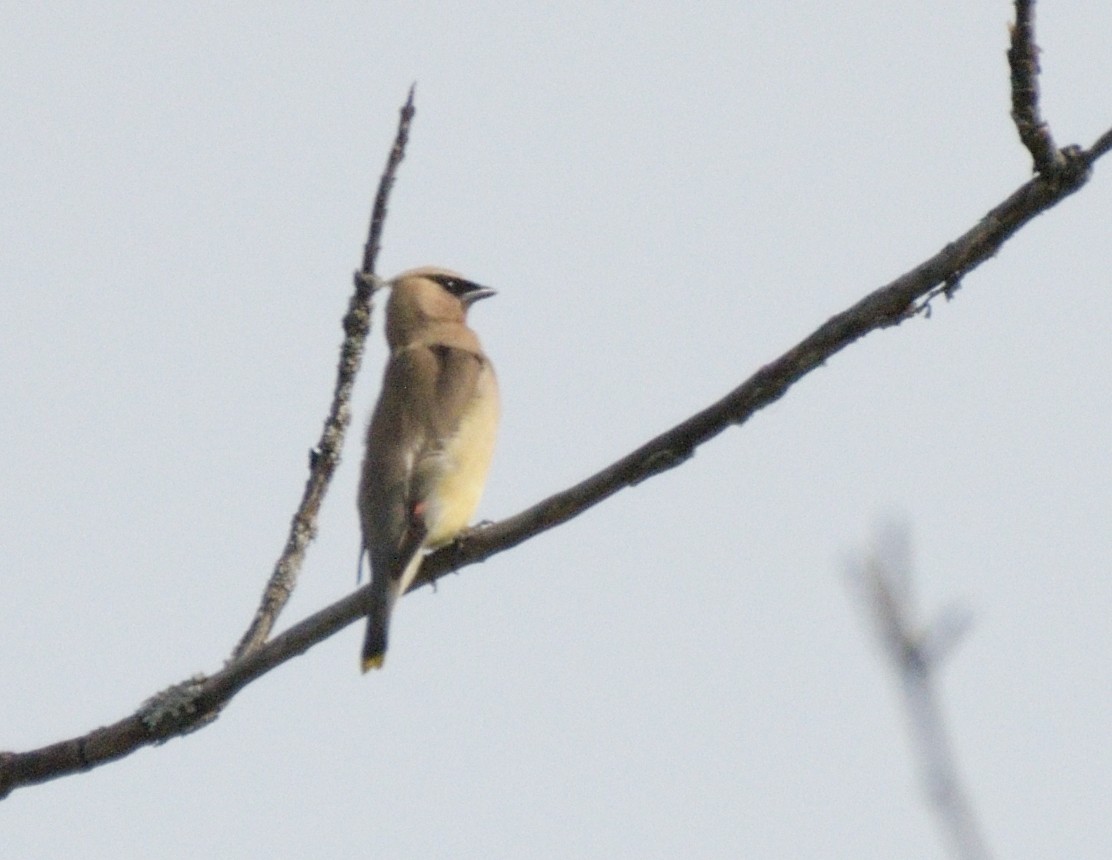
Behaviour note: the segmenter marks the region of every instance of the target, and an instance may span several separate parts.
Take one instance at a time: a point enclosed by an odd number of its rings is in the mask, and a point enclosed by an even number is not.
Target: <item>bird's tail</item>
[[[378,582],[374,582],[375,588],[374,602],[368,615],[368,620],[361,658],[361,668],[364,673],[382,667],[386,656],[389,627],[393,610],[397,600],[411,585],[421,564],[423,557],[419,547],[416,548],[398,580],[390,581],[383,587],[378,587]]]
[[[394,601],[389,594],[381,594],[375,602],[368,619],[361,657],[361,668],[363,673],[383,667],[386,654],[389,624]]]

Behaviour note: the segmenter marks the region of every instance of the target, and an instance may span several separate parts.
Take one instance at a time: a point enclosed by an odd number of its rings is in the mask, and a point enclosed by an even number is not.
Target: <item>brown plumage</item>
[[[445,269],[426,267],[405,272],[390,282],[391,292],[386,311],[386,336],[391,351],[380,396],[369,427],[358,500],[365,549],[371,559],[373,600],[362,655],[363,672],[383,665],[390,618],[396,600],[412,583],[425,551],[449,543],[468,525],[480,500],[492,454],[499,413],[498,389],[494,371],[475,334],[465,323],[469,305],[495,293]]]

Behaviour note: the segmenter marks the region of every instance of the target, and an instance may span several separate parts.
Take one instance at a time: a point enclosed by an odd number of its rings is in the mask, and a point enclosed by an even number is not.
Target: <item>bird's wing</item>
[[[385,570],[391,579],[398,579],[426,537],[420,506],[439,478],[444,464],[439,456],[460,425],[460,421],[475,394],[485,359],[481,354],[449,345],[413,345],[394,354],[387,366],[381,396],[371,422],[368,456],[361,496],[372,567],[376,577]]]
[[[477,394],[480,375],[486,360],[482,355],[472,351],[442,344],[421,348],[418,352],[418,360],[426,363],[430,370],[424,376],[435,380],[435,386],[428,393],[429,401],[420,408],[420,417],[425,422],[423,430],[424,444],[417,457],[411,491],[413,500],[426,499],[431,487],[440,477],[439,471],[445,465],[439,462],[440,456],[459,429],[463,418]]]

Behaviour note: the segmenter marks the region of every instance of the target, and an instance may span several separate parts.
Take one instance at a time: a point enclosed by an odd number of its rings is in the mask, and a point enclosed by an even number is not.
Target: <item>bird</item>
[[[386,365],[381,392],[368,427],[358,498],[363,547],[371,566],[370,607],[361,658],[362,672],[381,667],[386,655],[390,620],[395,603],[413,582],[425,553],[452,542],[467,527],[479,504],[492,457],[500,412],[499,389],[494,369],[475,332],[467,324],[467,312],[474,303],[496,293],[448,269],[428,266],[409,270],[390,280],[385,329],[390,355]]]

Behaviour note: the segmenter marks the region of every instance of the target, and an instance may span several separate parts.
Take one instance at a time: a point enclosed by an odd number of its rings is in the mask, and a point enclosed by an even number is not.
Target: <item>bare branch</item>
[[[952,650],[958,630],[952,614],[944,614],[934,623],[925,627],[917,620],[910,587],[911,571],[907,555],[883,541],[859,566],[851,570],[852,578],[859,587],[886,654],[900,681],[909,723],[919,758],[926,794],[956,857],[966,860],[988,860],[990,855],[981,833],[974,810],[959,776],[951,745],[934,689],[934,680],[942,655],[936,645],[943,639],[948,640],[945,652]],[[898,534],[900,545],[906,547],[906,532]]]
[[[1040,115],[1038,76],[1041,70],[1038,61],[1040,50],[1034,40],[1034,0],[1016,0],[1016,23],[1010,27],[1010,47],[1007,53],[1011,73],[1012,115],[1022,142],[1033,157],[1035,170],[1040,173],[1051,174],[1065,167],[1065,157],[1057,149],[1048,126]]]
[[[404,157],[410,126],[415,113],[414,100],[415,82],[410,88],[407,99],[400,112],[400,119],[397,134],[382,177],[379,184],[372,212],[368,238],[365,245],[361,273],[368,274],[373,273],[376,260],[380,249],[381,237],[383,231],[389,195],[394,185],[397,168]]]
[[[88,770],[126,756],[145,746],[161,743],[199,728],[213,720],[236,692],[271,669],[306,650],[366,614],[363,589],[308,618],[209,677],[197,676],[167,689],[148,700],[136,712],[113,724],[96,729],[84,735],[24,753],[0,753],[0,800],[13,789]]]
[[[1090,164],[1094,162],[1112,149],[1112,129],[1110,129],[1102,134],[1089,150],[1087,154],[1087,157]]]
[[[425,560],[412,588],[427,584],[464,565],[487,558],[574,517],[617,492],[675,466],[694,455],[696,448],[730,427],[742,424],[760,409],[783,396],[793,384],[853,342],[872,331],[893,326],[929,308],[930,301],[940,294],[952,295],[963,276],[997,253],[1004,242],[1036,215],[1041,214],[1081,187],[1089,178],[1090,153],[1074,152],[1067,161],[1067,168],[1053,177],[1039,176],[1022,186],[971,229],[926,261],[832,318],[786,353],[765,366],[728,395],[584,481],[492,526],[471,531],[454,544],[440,549]]]
[[[344,339],[342,344],[332,402],[318,445],[310,452],[310,474],[299,506],[293,518],[287,542],[268,582],[253,620],[232,653],[231,660],[237,660],[259,647],[268,637],[278,616],[286,604],[295,586],[308,545],[315,536],[317,515],[333,475],[339,463],[346,430],[351,421],[350,400],[355,378],[360,367],[371,318],[371,300],[376,287],[374,268],[380,246],[390,191],[394,184],[396,172],[404,156],[410,125],[415,114],[413,85],[401,110],[398,128],[375,199],[361,269],[354,276],[354,291],[343,319]]]

